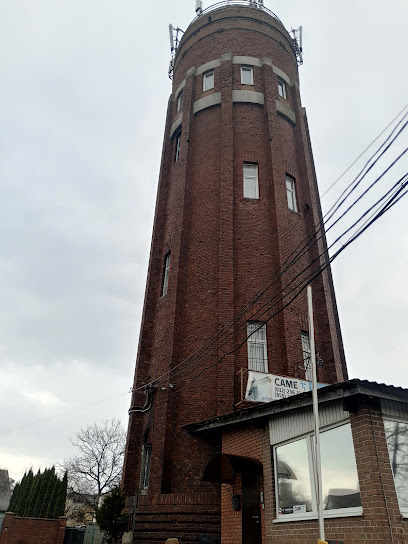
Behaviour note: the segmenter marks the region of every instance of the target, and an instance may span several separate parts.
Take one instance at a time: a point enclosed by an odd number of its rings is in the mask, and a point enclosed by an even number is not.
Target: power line
[[[286,272],[306,253],[304,252],[297,255],[280,275],[279,272],[287,262],[303,243],[302,241],[288,258],[277,272],[275,280],[260,290],[246,306],[231,320],[220,330],[216,333],[191,355],[163,374],[150,381],[139,389],[158,382],[162,382],[165,377],[170,375],[174,376],[180,373],[177,369],[184,365],[186,368],[198,362],[218,348],[217,344],[219,344],[220,339],[243,314],[258,301],[261,296]],[[326,223],[333,217],[335,212],[341,207],[350,195],[366,176],[369,172],[391,146],[406,127],[407,123],[403,126],[393,140],[389,144],[380,154],[370,166],[365,173],[364,170],[375,156],[384,146],[398,127],[408,114],[406,114],[393,130],[391,133],[371,157],[362,170],[348,187],[346,191],[354,184],[354,188],[350,192],[337,207],[327,220],[315,227],[318,230],[309,238],[306,237],[307,243],[304,247],[309,251],[314,244],[324,237],[324,232],[309,248],[308,246],[313,239]],[[336,224],[344,215],[343,215],[333,224]],[[193,359],[198,354],[198,360]],[[225,340],[221,345],[225,345]],[[358,179],[361,174],[361,180]],[[200,357],[200,351],[202,354]]]
[[[341,175],[337,178],[323,194],[320,198],[322,199],[344,176],[372,146],[384,133],[392,124],[405,110],[408,106],[408,103],[392,120],[381,132],[364,150],[353,162]]]
[[[234,331],[229,333],[229,335],[220,342],[220,338],[214,343],[212,348],[209,352],[208,350],[211,346],[203,348],[204,352],[197,360],[192,359],[189,364],[187,359],[165,374],[169,375],[173,378],[186,370],[190,367],[200,362],[205,358],[216,350],[223,346],[234,337],[237,336],[246,325],[242,324]],[[273,298],[268,301],[249,318],[249,320],[259,319],[266,312],[260,313],[260,311],[268,305],[295,281],[303,273],[326,253],[325,249],[319,256],[315,259],[301,272],[294,278],[282,289],[281,293],[276,294]],[[332,226],[345,216],[354,206],[361,199],[371,190],[398,161],[404,154],[408,150],[406,150],[390,164],[384,171],[355,202],[353,202],[343,214],[336,221]],[[324,231],[320,237],[315,240],[312,245],[305,244],[303,253],[297,255],[294,261],[270,284],[263,292],[264,292],[274,283],[287,272],[289,268],[302,258],[324,235]],[[349,229],[333,242],[328,249],[334,246],[350,229]],[[358,183],[360,183],[368,173],[367,171]],[[185,364],[184,368],[177,370],[183,363]],[[309,239],[311,241],[317,233],[316,233]],[[359,221],[360,223],[361,218],[353,225],[354,227]],[[256,333],[256,329],[248,338]],[[164,377],[156,378],[159,380]],[[386,149],[382,152],[385,153]],[[379,160],[379,156],[376,160]]]
[[[127,395],[131,392],[130,391],[109,397],[108,397],[92,403],[74,408],[68,411],[53,415],[43,419],[37,420],[32,422],[9,430],[18,430],[24,428],[57,418],[66,415],[76,412],[80,410],[100,404],[106,402],[106,401],[115,399],[125,395]]]
[[[324,267],[320,267],[303,282],[304,284],[292,298],[292,299],[266,319],[264,323],[268,322],[287,307],[297,298],[310,282],[323,272],[344,250],[360,236],[377,220],[388,211],[404,196],[408,193],[408,188],[400,195],[398,199],[394,199],[396,195],[391,199],[389,203],[378,212],[373,219],[372,219],[356,234],[349,239],[347,243],[340,248],[329,260]],[[226,357],[234,353],[246,343],[247,339],[242,342],[232,350],[225,354],[215,362],[201,370],[196,376],[189,380],[186,378],[172,385],[176,386],[185,381],[191,382],[195,380],[208,370],[216,366]],[[406,182],[405,185],[399,189],[398,194],[407,186]]]

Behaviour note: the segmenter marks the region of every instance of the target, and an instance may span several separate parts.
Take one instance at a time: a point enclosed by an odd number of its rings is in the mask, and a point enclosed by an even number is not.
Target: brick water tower
[[[319,360],[319,382],[333,383],[347,378],[330,269],[318,274],[327,257],[320,205],[306,118],[300,99],[298,68],[301,52],[299,44],[276,16],[258,1],[221,2],[202,11],[198,5],[198,14],[175,46],[170,72],[174,83],[168,106],[149,267],[129,423],[123,483],[133,515],[134,542],[164,542],[170,535],[180,538],[183,543],[197,541],[202,533],[220,539],[220,484],[202,481],[204,470],[219,445],[188,434],[184,426],[248,407],[245,396],[249,371],[308,380],[310,376],[306,292],[302,289],[312,277],[316,344]]]

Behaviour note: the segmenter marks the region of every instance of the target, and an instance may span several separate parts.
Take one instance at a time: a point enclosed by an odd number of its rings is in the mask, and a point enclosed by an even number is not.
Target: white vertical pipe
[[[312,293],[312,288],[308,284],[307,291],[309,330],[311,357],[312,369],[312,385],[314,424],[314,439],[315,453],[314,457],[316,490],[318,514],[320,540],[324,541],[325,537],[323,511],[323,501],[321,475],[321,463],[320,446],[319,423],[318,401],[317,388],[317,378],[314,331]]]

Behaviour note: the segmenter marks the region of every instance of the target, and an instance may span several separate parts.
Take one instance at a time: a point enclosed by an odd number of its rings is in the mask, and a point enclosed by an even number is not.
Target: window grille
[[[312,374],[311,355],[310,340],[309,333],[305,331],[301,331],[301,339],[303,354],[303,362],[305,370],[305,379],[308,381],[312,381]]]
[[[259,322],[249,322],[247,325],[247,335],[249,336],[247,341],[248,347],[248,369],[250,370],[267,373],[268,371],[266,335],[266,324]]]

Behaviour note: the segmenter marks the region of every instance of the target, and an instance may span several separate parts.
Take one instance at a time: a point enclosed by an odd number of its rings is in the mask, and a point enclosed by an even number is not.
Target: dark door
[[[260,495],[259,474],[242,474],[242,530],[243,544],[261,544],[261,523],[260,500]]]

